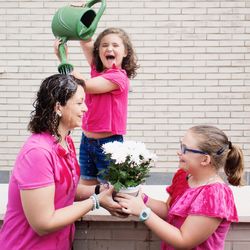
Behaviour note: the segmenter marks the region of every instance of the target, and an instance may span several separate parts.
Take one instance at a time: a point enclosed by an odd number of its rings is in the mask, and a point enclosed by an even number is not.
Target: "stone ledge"
[[[230,186],[233,192],[236,205],[239,217],[239,222],[244,223],[250,222],[250,186],[238,187],[234,187]],[[117,222],[122,221],[127,222],[134,221],[138,221],[138,217],[130,216],[126,218],[121,218],[115,217],[110,215],[108,211],[102,208],[99,209],[94,211],[91,211],[87,214],[80,220],[85,221],[106,221]],[[162,185],[142,185],[143,192],[147,193],[150,197],[155,198],[161,200],[167,200],[166,186]],[[0,220],[3,220],[4,214],[6,210],[7,200],[8,184],[0,184],[0,195],[1,199],[0,206]]]

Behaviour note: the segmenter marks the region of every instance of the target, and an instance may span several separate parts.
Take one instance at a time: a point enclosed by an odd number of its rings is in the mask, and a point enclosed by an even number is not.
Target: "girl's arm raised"
[[[80,45],[84,54],[89,65],[91,65],[93,60],[93,53],[94,43],[91,37],[90,39],[86,41],[82,40],[80,40]]]

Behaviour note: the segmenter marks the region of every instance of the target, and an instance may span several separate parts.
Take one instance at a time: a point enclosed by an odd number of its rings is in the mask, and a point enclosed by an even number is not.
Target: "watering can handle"
[[[100,10],[101,9],[103,8],[103,4],[105,9],[106,5],[106,1],[104,0],[91,0],[87,1],[84,5],[84,7],[88,7],[89,8],[93,6],[95,4],[99,2],[103,2],[102,3]]]
[[[101,4],[100,9],[99,9],[95,18],[91,25],[92,26],[97,26],[97,24],[99,21],[106,7],[106,0],[91,0],[89,1],[84,5],[89,8],[95,4],[99,2],[101,2]]]

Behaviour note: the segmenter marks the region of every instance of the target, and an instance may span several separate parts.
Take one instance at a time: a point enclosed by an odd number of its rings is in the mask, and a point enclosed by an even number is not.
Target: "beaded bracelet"
[[[90,197],[93,201],[93,206],[92,210],[99,209],[100,207],[99,199],[97,195],[95,194],[91,195]]]
[[[98,195],[94,194],[93,195],[96,201],[96,209],[99,209],[100,208],[100,204],[99,200]]]
[[[96,209],[96,200],[94,196],[90,196],[90,198],[91,198],[93,202],[93,206],[91,210],[92,210],[92,211]]]

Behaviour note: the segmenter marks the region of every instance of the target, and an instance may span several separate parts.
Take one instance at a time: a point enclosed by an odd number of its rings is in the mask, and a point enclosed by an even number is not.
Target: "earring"
[[[57,112],[57,114],[59,117],[63,117],[62,116],[61,112]]]

